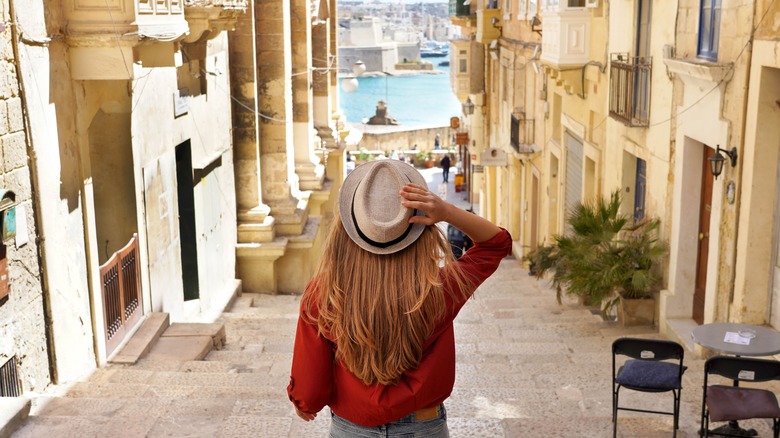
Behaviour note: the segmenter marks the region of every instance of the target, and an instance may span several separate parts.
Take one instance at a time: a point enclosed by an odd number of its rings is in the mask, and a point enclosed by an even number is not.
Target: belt
[[[430,420],[439,417],[439,407],[442,405],[438,405],[433,407],[422,409],[414,412],[415,417],[415,421],[421,421]]]

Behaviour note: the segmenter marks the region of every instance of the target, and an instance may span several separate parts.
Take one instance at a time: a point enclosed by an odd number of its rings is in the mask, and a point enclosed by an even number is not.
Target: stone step
[[[152,361],[181,363],[194,360],[201,360],[213,350],[222,348],[226,342],[226,335],[224,323],[169,323],[169,315],[165,313],[151,312],[138,330],[129,341],[109,362],[117,364],[135,364],[142,358],[148,357]]]
[[[109,363],[124,364],[135,364],[138,360],[146,355],[170,324],[169,314],[158,312],[152,312],[147,315],[140,328],[135,332],[131,338],[114,356],[109,359]]]
[[[255,294],[247,293],[243,293],[241,296],[236,298],[232,304],[225,312],[241,312],[252,307],[253,307],[253,303]]]
[[[6,438],[11,436],[19,427],[23,425],[29,414],[31,406],[31,400],[24,397],[0,397],[0,438]]]

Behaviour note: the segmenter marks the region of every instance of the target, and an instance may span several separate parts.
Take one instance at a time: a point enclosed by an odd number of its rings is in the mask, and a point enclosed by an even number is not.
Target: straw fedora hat
[[[377,254],[390,254],[400,251],[416,241],[425,229],[425,224],[411,224],[407,221],[418,211],[401,205],[402,198],[399,193],[404,185],[412,183],[427,187],[424,177],[410,165],[396,160],[385,159],[366,163],[356,167],[346,178],[339,193],[339,210],[343,226],[352,240],[364,250]]]

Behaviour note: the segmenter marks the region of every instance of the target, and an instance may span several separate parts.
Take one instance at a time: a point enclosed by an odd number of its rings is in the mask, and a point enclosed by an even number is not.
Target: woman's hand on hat
[[[425,216],[412,216],[409,220],[410,223],[421,223],[425,225],[433,225],[441,221],[447,221],[451,205],[425,188],[416,184],[409,183],[401,188],[400,196],[405,199],[401,203],[404,207],[416,209],[423,212]]]

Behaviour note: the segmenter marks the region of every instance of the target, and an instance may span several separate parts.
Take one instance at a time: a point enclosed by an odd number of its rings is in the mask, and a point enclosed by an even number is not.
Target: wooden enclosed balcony
[[[64,0],[63,9],[67,17],[66,41],[69,46],[71,75],[74,80],[125,80],[133,78],[133,64],[138,63],[145,67],[172,67],[182,65],[180,45],[186,37],[186,42],[195,42],[205,38],[212,38],[224,30],[232,28],[239,14],[245,12],[249,0]]]

